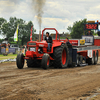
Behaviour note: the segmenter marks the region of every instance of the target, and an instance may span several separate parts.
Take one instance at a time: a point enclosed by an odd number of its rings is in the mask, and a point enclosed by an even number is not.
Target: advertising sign
[[[84,39],[80,39],[80,45],[85,45],[85,40]]]
[[[94,41],[94,36],[82,36],[82,39],[86,40],[85,41],[85,45],[93,45]]]
[[[78,46],[78,44],[79,40],[69,40],[70,43],[74,46]]]

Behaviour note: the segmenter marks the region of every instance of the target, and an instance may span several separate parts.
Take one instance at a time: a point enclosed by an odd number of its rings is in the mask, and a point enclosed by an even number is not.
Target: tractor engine
[[[48,45],[46,41],[39,42],[35,41],[29,41],[27,44],[27,45],[26,57],[34,58],[35,57],[40,57],[40,54],[47,53],[47,49]]]

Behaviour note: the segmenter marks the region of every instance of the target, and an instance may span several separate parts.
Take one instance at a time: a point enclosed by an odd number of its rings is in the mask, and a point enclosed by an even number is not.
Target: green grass
[[[13,59],[17,57],[17,54],[8,54],[7,56],[1,55],[0,56],[0,60],[7,59]]]

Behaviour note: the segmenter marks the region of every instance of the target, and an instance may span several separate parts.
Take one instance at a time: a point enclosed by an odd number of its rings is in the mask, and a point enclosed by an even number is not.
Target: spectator
[[[8,42],[8,46],[10,49],[10,44]]]
[[[88,30],[87,36],[89,36],[93,35],[90,30],[89,32]]]
[[[4,43],[3,42],[2,47],[6,48],[6,43]]]

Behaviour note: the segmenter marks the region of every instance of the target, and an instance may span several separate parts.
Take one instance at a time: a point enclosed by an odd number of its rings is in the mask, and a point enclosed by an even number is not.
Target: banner
[[[14,35],[14,41],[18,41],[18,33],[19,25],[18,25]]]
[[[30,40],[31,42],[32,40],[32,31],[33,25],[31,28]]]

